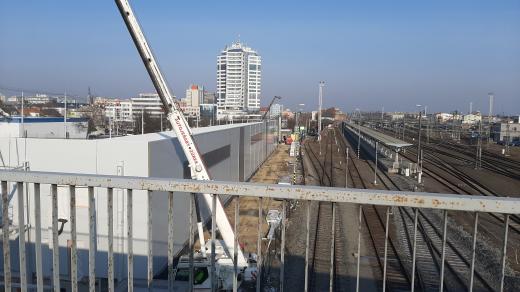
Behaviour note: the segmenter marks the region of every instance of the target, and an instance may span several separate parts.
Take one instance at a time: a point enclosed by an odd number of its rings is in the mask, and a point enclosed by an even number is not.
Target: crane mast
[[[191,130],[178,104],[174,99],[154,57],[150,47],[144,35],[129,3],[127,0],[115,0],[122,17],[146,68],[156,90],[161,100],[168,119],[176,135],[189,163],[191,171],[192,179],[201,180],[210,180],[210,177],[199,151],[193,139]],[[216,210],[216,223],[226,246],[231,255],[236,247],[238,255],[237,260],[237,265],[243,267],[247,266],[247,262],[239,246],[234,247],[234,232],[227,218],[220,200],[217,199]],[[203,194],[203,199],[212,212],[212,194]]]

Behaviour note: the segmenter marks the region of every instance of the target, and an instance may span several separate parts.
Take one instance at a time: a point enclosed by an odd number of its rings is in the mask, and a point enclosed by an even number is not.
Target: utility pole
[[[509,145],[511,140],[510,135],[510,122],[509,115],[507,119],[506,129],[506,133],[507,141],[505,138],[505,156],[509,156],[510,154],[510,145]]]
[[[68,137],[67,132],[67,94],[65,90],[64,99],[64,127],[65,133],[64,131],[65,139],[69,138]]]
[[[488,132],[487,130],[488,138],[488,145],[491,141],[491,124],[493,112],[494,95],[491,91],[490,93],[488,93],[489,101],[489,105],[488,124]]]
[[[406,139],[405,138],[405,132],[406,126],[405,122],[406,114],[405,112],[403,115],[403,121],[402,136],[402,140]]]
[[[26,137],[25,133],[24,122],[24,93],[22,90],[21,97],[21,120],[22,128],[22,132],[24,135],[24,137]]]
[[[141,112],[141,125],[142,135],[144,135],[144,106]]]
[[[320,81],[319,84],[319,99],[318,118],[318,140],[321,141],[322,122],[322,108],[323,88],[325,84],[325,82],[324,81]]]
[[[418,165],[420,160],[421,144],[421,136],[422,122],[421,124],[422,116],[422,110],[419,110],[419,116],[418,114],[419,122],[418,138],[418,142],[417,159],[417,160]],[[415,105],[420,108],[422,106],[420,105]]]
[[[477,148],[475,164],[475,169],[480,169],[481,167],[481,162],[482,144],[482,120],[480,120],[479,123],[479,128],[477,144]]]
[[[381,128],[384,128],[384,107],[382,107],[381,114]]]

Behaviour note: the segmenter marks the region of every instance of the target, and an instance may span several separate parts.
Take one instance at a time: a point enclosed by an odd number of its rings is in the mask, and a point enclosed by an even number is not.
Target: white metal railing
[[[41,172],[30,172],[0,170],[0,177],[3,205],[3,219],[4,289],[9,292],[13,285],[11,271],[9,232],[8,207],[7,183],[17,183],[17,188],[18,210],[17,209],[19,234],[24,234],[24,184],[32,185],[34,192],[34,209],[36,284],[40,292],[44,286],[42,265],[47,264],[42,262],[41,207],[52,209],[52,255],[53,285],[56,292],[60,290],[58,227],[58,186],[69,186],[70,198],[71,244],[70,264],[72,289],[76,292],[78,287],[77,270],[78,264],[76,230],[76,187],[88,187],[89,241],[89,286],[92,292],[96,282],[95,260],[96,248],[96,224],[94,188],[103,188],[107,190],[108,253],[108,286],[110,291],[114,291],[113,208],[113,189],[127,190],[127,241],[128,289],[131,290],[134,284],[133,265],[133,228],[132,224],[133,208],[131,198],[134,190],[146,190],[150,197],[152,191],[168,192],[168,286],[171,290],[173,283],[173,215],[174,193],[192,194],[197,193],[205,193],[243,197],[271,198],[283,200],[281,232],[281,249],[282,253],[280,272],[284,274],[285,221],[287,200],[307,201],[307,239],[309,235],[310,201],[360,204],[359,224],[359,232],[361,232],[361,210],[363,205],[373,205],[415,208],[415,232],[417,232],[417,210],[436,209],[443,210],[445,215],[450,211],[466,211],[478,213],[500,213],[505,215],[505,229],[503,241],[502,267],[500,283],[500,290],[504,287],[505,264],[508,230],[511,215],[516,216],[520,213],[520,198],[515,198],[390,191],[354,189],[308,186],[295,186],[251,183],[152,178]],[[25,236],[19,236],[19,258],[20,270],[18,283],[24,292],[28,286],[28,278],[25,270],[26,264]],[[51,206],[40,206],[40,188],[42,184],[51,185]],[[149,288],[153,283],[152,250],[148,244],[148,271],[147,275]],[[444,221],[444,236],[442,266],[444,270],[444,248],[446,244],[446,221]],[[235,208],[235,219],[239,217],[237,204]],[[359,236],[358,241],[358,278],[359,274]],[[412,264],[415,270],[415,240],[414,243],[414,259]],[[151,232],[151,220],[148,220],[148,231]],[[152,211],[150,206],[146,211],[150,217]],[[280,281],[282,291],[284,283],[282,275]],[[473,247],[473,262],[475,254],[475,241]],[[309,274],[305,274],[306,288]],[[306,271],[308,271],[308,259],[306,257]],[[308,257],[309,240],[306,247]],[[386,244],[384,261],[386,266]],[[262,262],[260,252],[258,262]],[[388,223],[385,231],[388,235]],[[476,227],[473,236],[476,238]],[[475,222],[479,219],[476,215]]]

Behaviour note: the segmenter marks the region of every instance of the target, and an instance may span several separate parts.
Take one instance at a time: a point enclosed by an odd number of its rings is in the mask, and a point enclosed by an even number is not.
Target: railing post
[[[240,218],[239,216],[240,202],[240,198],[239,196],[235,196],[235,200],[234,219],[234,232],[235,230],[234,239],[233,261],[234,266],[233,281],[233,292],[237,292],[238,290],[238,249],[239,241],[238,243],[239,229],[239,222]]]
[[[332,201],[332,219],[331,240],[331,244],[330,261],[329,282],[329,292],[333,292],[334,286],[334,271],[335,251],[335,214],[336,210],[334,201],[333,203]]]
[[[387,265],[387,258],[388,246],[389,226],[390,207],[386,207],[386,214],[385,233],[385,237],[384,252],[384,256],[383,275],[383,287],[382,291],[384,292],[386,291]]]
[[[306,237],[305,258],[305,268],[304,287],[304,291],[306,292],[308,291],[309,273],[309,263],[310,233],[310,207],[311,201],[307,201],[306,216]]]
[[[174,256],[174,243],[173,226],[174,228],[173,221],[173,199],[174,192],[168,192],[168,291],[173,291],[173,284],[174,278],[173,280],[174,268],[173,264]]]
[[[147,286],[149,291],[153,290],[152,289],[153,283],[153,242],[152,223],[153,225],[152,216],[152,191],[147,191],[147,248]]]
[[[194,220],[193,221],[194,214],[195,194],[193,193],[190,194],[189,203],[190,203],[189,208],[189,283],[188,288],[189,286],[189,291],[193,291],[194,271],[194,228],[193,224]],[[205,247],[200,247],[203,248]]]
[[[71,277],[71,287],[73,292],[78,292],[77,265],[77,231],[76,227],[77,222],[76,217],[76,197],[75,186],[71,185],[69,188],[70,202],[69,206],[70,210],[71,237],[71,265],[70,269]]]
[[[10,253],[10,244],[9,231],[10,227],[8,214],[9,212],[9,206],[7,186],[7,181],[1,181],[2,201],[2,236],[3,254],[4,276],[4,285],[5,291],[11,291],[11,276]]]
[[[19,250],[20,277],[20,286],[22,292],[27,291],[27,285],[26,262],[25,239],[25,230],[24,207],[24,186],[23,182],[18,182],[17,185],[18,209],[18,214]]]
[[[127,189],[127,254],[127,264],[128,292],[133,292],[133,189]]]
[[[443,233],[442,251],[441,260],[440,284],[440,288],[439,291],[443,291],[444,286],[444,279],[445,259],[446,252],[447,232],[448,211],[444,209]]]
[[[41,239],[41,220],[40,185],[39,183],[34,183],[34,192],[35,196],[34,201],[35,207],[34,205],[35,227],[35,258],[37,282],[37,292],[43,292],[43,281],[42,262]]]
[[[53,263],[53,283],[55,292],[60,292],[60,287],[59,266],[59,253],[58,230],[58,210],[57,191],[57,187],[56,183],[51,185],[52,209],[52,227]]]
[[[416,208],[414,212],[414,223],[413,242],[412,262],[412,271],[411,288],[411,292],[414,292],[415,288],[415,279],[416,259],[417,241],[417,237],[418,217],[418,209]]]
[[[262,259],[262,224],[263,199],[261,196],[258,201],[258,223],[257,244],[257,272],[256,287],[256,291],[259,292],[261,291],[262,279],[263,267],[262,269],[263,264]]]
[[[114,240],[113,235],[113,188],[107,188],[107,201],[108,235],[108,287],[110,292],[112,292],[115,290],[114,281],[114,263],[113,244]]]
[[[505,218],[504,237],[502,253],[502,266],[501,271],[500,288],[500,292],[504,291],[505,268],[506,267],[507,247],[508,234],[509,224],[510,215],[506,213]]]
[[[211,291],[216,291],[217,289],[216,264],[215,266],[216,256],[215,252],[216,250],[216,204],[217,196],[216,194],[212,194],[212,201],[211,216],[212,220],[211,229]]]
[[[285,272],[284,274],[285,266],[285,255],[286,225],[285,227],[286,219],[286,201],[285,198],[282,202],[282,215],[281,228],[281,232],[280,261],[281,262],[280,269],[280,292],[284,292],[284,278]]]
[[[356,292],[360,292],[360,261],[361,253],[360,255],[361,249],[361,241],[362,221],[362,216],[363,212],[362,210],[362,206],[360,203],[359,207],[359,211],[358,228],[358,233],[357,252],[357,263],[356,282]]]
[[[476,249],[477,234],[478,222],[478,217],[479,213],[475,212],[474,224],[473,235],[472,254],[471,264],[470,269],[470,277],[469,292],[473,291],[475,263]]]
[[[96,247],[96,237],[97,239],[96,230],[96,215],[95,206],[94,187],[88,187],[88,196],[89,204],[88,202],[89,220],[89,292],[95,292],[96,279],[95,264],[96,266],[95,260],[97,248]]]

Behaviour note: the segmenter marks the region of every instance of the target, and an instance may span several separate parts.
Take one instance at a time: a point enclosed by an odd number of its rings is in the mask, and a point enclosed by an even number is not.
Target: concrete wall
[[[171,178],[190,178],[190,173],[186,160],[177,139],[172,132],[150,134],[99,140],[44,139],[20,138],[0,138],[0,167],[18,167],[26,161],[32,171],[44,171]],[[269,154],[273,151],[277,141],[277,123],[271,122],[270,126],[260,123],[219,126],[195,129],[194,134],[195,140],[213,179],[218,180],[241,181],[248,180]],[[150,203],[145,191],[133,191],[133,205],[134,249],[135,259],[134,270],[136,278],[146,278],[147,224],[146,206],[152,204],[154,271],[158,272],[165,268],[167,252],[167,228],[168,200],[167,193],[153,191]],[[116,277],[120,279],[126,276],[126,197],[126,190],[116,190],[114,192],[114,245]],[[98,237],[97,241],[96,274],[103,278],[107,273],[107,234],[108,236],[106,190],[95,188],[97,231]],[[88,273],[88,210],[87,189],[78,187],[76,203],[79,257],[79,277],[86,277]],[[174,240],[176,254],[182,249],[188,237],[188,194],[176,193],[174,201]],[[51,216],[50,185],[41,185],[42,220],[42,239],[44,245],[51,245]],[[25,203],[30,215],[25,222],[31,227],[28,236],[28,271],[32,274],[34,265],[34,249],[31,245],[35,237],[34,229],[33,190],[29,185]],[[68,279],[67,242],[70,238],[70,223],[66,223],[64,231],[60,236],[60,273]],[[58,198],[59,218],[64,218],[70,221],[69,194],[67,186],[58,186]],[[44,273],[47,277],[51,276],[52,251],[46,246],[44,252]],[[10,203],[13,208],[13,224],[17,225],[17,198],[16,193]],[[17,241],[15,237],[11,243],[14,258],[16,253]],[[202,213],[208,218],[208,208],[202,203]],[[15,272],[19,261],[15,257],[12,261]],[[9,191],[13,190],[14,184],[9,184]]]

